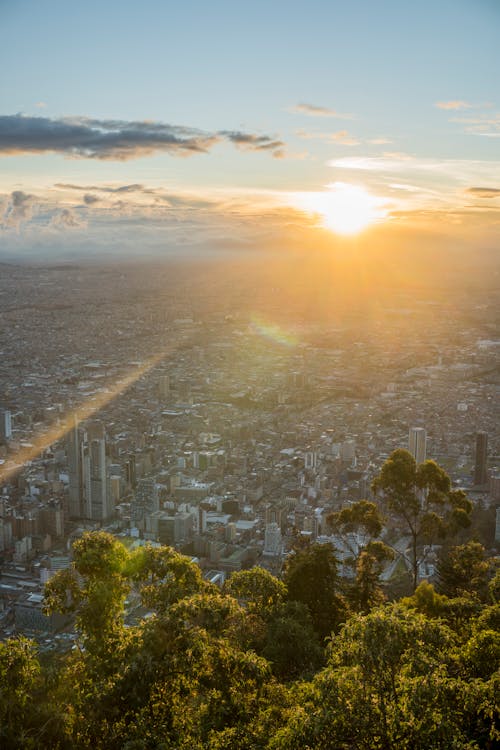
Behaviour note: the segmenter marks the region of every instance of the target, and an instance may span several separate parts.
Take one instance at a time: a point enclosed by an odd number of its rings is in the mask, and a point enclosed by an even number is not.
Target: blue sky
[[[150,221],[144,243],[176,245],[175,225],[182,222],[182,242],[199,242],[199,225],[209,225],[212,244],[236,231],[235,211],[239,228],[251,241],[251,221],[262,213],[269,237],[281,234],[283,221],[301,221],[301,193],[312,195],[300,231],[314,231],[314,195],[352,183],[388,202],[384,218],[413,226],[432,211],[451,215],[450,232],[464,221],[472,239],[490,237],[498,228],[500,141],[499,61],[500,3],[496,0],[450,0],[410,2],[403,0],[353,0],[346,2],[184,2],[72,2],[27,0],[14,3],[0,2],[0,62],[1,66],[0,181],[3,242],[15,253],[43,246],[42,233],[48,231],[47,244],[98,244],[111,233],[115,244],[130,234],[130,223],[140,237],[141,222]],[[70,117],[87,139],[106,132],[106,140],[127,140],[133,122],[200,130],[206,153],[180,151],[156,142],[149,151],[136,146],[151,137],[141,131],[123,154],[100,144],[90,154],[67,125]],[[63,124],[68,145],[62,148],[46,132]],[[144,189],[120,195],[105,190],[138,183]],[[183,198],[182,215],[165,197],[175,193]],[[180,130],[167,132],[167,140],[180,138]],[[489,189],[489,193],[470,192],[471,187]],[[109,121],[121,121],[110,133]],[[27,140],[17,135],[29,128]],[[214,205],[199,207],[208,198]]]

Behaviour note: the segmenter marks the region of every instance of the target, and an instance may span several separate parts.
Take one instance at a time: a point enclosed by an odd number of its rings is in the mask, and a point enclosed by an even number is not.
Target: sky
[[[341,242],[432,244],[437,248],[455,246],[473,251],[497,248],[500,223],[500,0],[373,0],[235,3],[155,0],[71,3],[66,0],[0,0],[0,257],[12,259],[183,255],[195,252],[286,251],[295,247],[325,247]]]

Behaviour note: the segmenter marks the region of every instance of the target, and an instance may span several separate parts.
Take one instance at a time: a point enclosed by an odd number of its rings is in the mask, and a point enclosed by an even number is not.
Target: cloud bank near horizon
[[[165,187],[136,183],[55,183],[46,190],[18,190],[0,195],[0,235],[2,239],[1,258],[41,257],[79,258],[104,256],[109,253],[126,257],[140,257],[151,252],[154,256],[227,251],[292,251],[296,248],[330,249],[342,240],[322,227],[319,215],[299,209],[293,193],[285,191],[234,191],[220,190],[184,192]],[[433,199],[432,204],[414,197],[420,188],[397,183],[389,194],[392,205],[389,220],[360,237],[359,242],[368,248],[372,237],[376,247],[380,241],[425,247],[430,240],[438,247],[466,245],[476,250],[490,247],[500,223],[500,207],[493,201],[500,193],[497,187],[457,186],[458,202],[440,204]]]

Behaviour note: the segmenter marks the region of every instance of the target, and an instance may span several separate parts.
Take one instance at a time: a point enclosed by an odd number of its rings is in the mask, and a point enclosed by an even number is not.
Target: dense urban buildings
[[[214,265],[112,266],[3,267],[0,290],[10,289],[0,336],[0,555],[0,632],[50,632],[59,626],[41,616],[41,593],[54,572],[70,565],[72,544],[85,530],[103,528],[118,536],[130,549],[148,543],[172,545],[197,561],[207,578],[219,581],[256,563],[279,575],[293,540],[299,537],[335,546],[343,574],[348,575],[349,548],[328,528],[327,515],[362,499],[374,499],[370,486],[385,460],[395,448],[408,448],[418,463],[431,458],[444,467],[456,488],[464,489],[474,502],[473,526],[487,548],[493,548],[499,495],[498,377],[497,302],[486,286],[468,292],[466,305],[461,287],[442,294],[431,286],[421,289],[389,288],[374,308],[368,298],[341,299],[340,289],[325,280],[320,300],[317,277],[288,276],[287,266],[268,277],[253,265],[228,269]],[[407,538],[395,529],[398,561],[387,566],[383,579],[387,584],[404,561]],[[421,565],[420,578],[432,578],[437,550],[430,549]],[[458,323],[446,313],[451,304],[462,313]]]

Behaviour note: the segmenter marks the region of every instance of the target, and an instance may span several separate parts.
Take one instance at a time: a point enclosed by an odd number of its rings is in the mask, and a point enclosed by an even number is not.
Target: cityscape
[[[208,579],[222,584],[231,573],[258,565],[278,576],[297,536],[334,546],[340,562],[351,553],[328,525],[328,514],[363,499],[375,499],[370,485],[387,457],[396,448],[407,448],[419,464],[430,457],[448,471],[454,487],[464,489],[474,504],[474,525],[481,540],[491,550],[500,540],[500,469],[498,425],[498,347],[495,297],[487,287],[460,297],[464,320],[447,314],[454,297],[386,291],[386,301],[366,320],[365,310],[336,311],[326,320],[316,312],[305,318],[301,307],[283,312],[292,295],[304,299],[309,292],[303,279],[283,293],[260,282],[260,299],[255,297],[250,267],[226,278],[219,264],[194,273],[189,264],[143,267],[48,266],[35,269],[4,265],[1,281],[5,324],[2,334],[1,409],[1,631],[4,638],[16,631],[43,638],[48,647],[60,643],[58,618],[52,624],[42,613],[43,586],[57,570],[70,567],[72,542],[87,530],[106,529],[133,548],[146,543],[169,545],[194,559]],[[420,580],[432,579],[438,545],[421,561]],[[402,532],[393,545],[404,564],[407,539]],[[388,562],[382,578],[387,584],[398,571],[397,560]],[[33,274],[39,280],[33,296]]]
[[[212,2],[26,0],[0,4],[1,115],[0,119],[0,750],[492,750],[500,745],[500,151],[500,0],[343,0]]]

